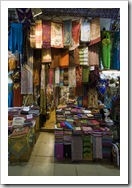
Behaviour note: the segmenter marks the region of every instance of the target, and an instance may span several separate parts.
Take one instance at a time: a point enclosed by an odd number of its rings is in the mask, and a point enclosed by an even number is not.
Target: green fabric
[[[88,66],[84,67],[86,66],[83,66],[82,79],[83,83],[88,83],[89,81],[89,75],[90,71]]]

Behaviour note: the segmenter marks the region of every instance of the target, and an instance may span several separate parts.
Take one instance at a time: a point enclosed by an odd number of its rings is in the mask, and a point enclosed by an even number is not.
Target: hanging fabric
[[[84,48],[80,48],[79,51],[79,64],[82,65],[87,65],[88,66],[89,65],[88,54],[88,47],[82,47]]]
[[[63,33],[63,23],[51,22],[51,47],[58,48],[63,48],[64,46],[64,41],[63,43],[64,38]]]
[[[63,81],[64,83],[64,69],[62,68],[60,68],[60,86],[63,86],[64,85]]]
[[[99,49],[98,44],[94,44],[94,45],[89,46],[89,65],[92,66],[96,65],[99,66]]]
[[[58,86],[59,86],[60,80],[60,68],[58,66],[55,70],[55,85]]]
[[[103,158],[102,155],[102,137],[100,136],[93,136],[93,159],[102,159]]]
[[[30,46],[31,48],[35,48],[36,44],[35,33],[35,25],[31,24],[30,27]]]
[[[74,53],[74,61],[76,65],[79,65],[79,48],[77,48],[79,47],[75,48]]]
[[[93,88],[89,88],[88,91],[88,108],[98,108],[98,94],[96,88],[95,87]]]
[[[19,54],[22,54],[23,52],[23,24],[21,23],[11,23],[10,35],[9,46],[10,51],[14,54],[17,50]]]
[[[67,49],[61,49],[60,52],[60,61],[59,66],[64,67],[70,66],[69,65],[69,50]]]
[[[84,83],[88,83],[89,81],[89,76],[90,70],[88,66],[83,66],[82,77],[82,82]]]
[[[79,46],[80,40],[79,42],[80,38],[80,20],[75,20],[77,21],[72,21],[72,44],[69,49],[69,50],[73,50]]]
[[[42,48],[42,20],[35,20],[35,34],[36,44],[36,48]]]
[[[75,66],[74,55],[74,50],[70,50],[72,51],[69,51],[69,66]]]
[[[41,62],[43,63],[47,62],[51,62],[51,49],[50,48],[48,49],[44,48],[46,49],[42,49],[42,58]]]
[[[41,68],[41,76],[40,91],[40,113],[42,114],[46,114],[46,95],[45,92],[46,94],[45,89],[46,85],[45,80],[45,65],[42,65]]]
[[[95,18],[91,20],[90,27],[90,44],[88,45],[92,45],[101,41],[100,28],[100,18]]]
[[[70,46],[72,41],[72,21],[70,20],[65,20],[64,22],[63,20],[64,26],[64,46]]]
[[[68,70],[68,75],[69,83],[69,87],[76,87],[76,67],[69,67]]]
[[[81,42],[90,42],[90,22],[86,21],[84,20],[86,19],[83,19],[81,25],[81,37],[80,38]]]
[[[82,96],[83,95],[83,91],[82,78],[82,66],[77,66],[76,69],[76,88],[75,92],[77,96]]]
[[[63,75],[64,81],[64,86],[68,86],[68,68],[65,68],[64,71],[64,77]]]
[[[50,47],[51,37],[51,21],[47,20],[42,20],[42,47],[45,48],[50,48],[51,46]]]
[[[28,57],[27,64],[21,65],[21,94],[33,94],[33,50],[31,49],[29,50],[28,51]]]
[[[51,69],[50,67],[49,72],[49,84],[50,86],[54,85],[54,69]]]
[[[23,95],[21,93],[21,84],[19,83],[14,83],[13,86],[13,106],[16,107],[21,107],[22,105],[22,101]]]
[[[51,63],[50,68],[55,68],[59,67],[60,59],[60,49],[55,48],[51,48],[52,59]]]

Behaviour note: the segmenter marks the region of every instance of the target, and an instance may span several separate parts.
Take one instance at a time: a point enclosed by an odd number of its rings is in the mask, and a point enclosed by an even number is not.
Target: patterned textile
[[[49,84],[50,86],[54,84],[54,69],[49,69]]]
[[[46,83],[45,78],[45,65],[42,65],[41,72],[41,82],[40,86],[41,84],[40,93],[40,113],[42,114],[46,114],[46,99],[45,88],[46,84],[45,81]]]
[[[59,67],[55,69],[55,85],[58,86],[59,86],[60,80],[60,68]]]
[[[33,51],[31,48],[30,51],[28,50],[29,51],[28,56],[27,64],[21,65],[21,94],[33,94]]]
[[[72,51],[69,51],[69,66],[75,66],[74,54],[74,50],[70,50]]]
[[[83,159],[86,160],[90,160],[90,162],[93,158],[93,151],[92,140],[92,136],[88,135],[89,136],[84,136],[82,137],[83,143]]]
[[[47,62],[51,62],[51,49],[45,49],[47,48],[43,49],[42,50],[42,58],[41,62],[44,62],[42,63]]]
[[[51,21],[46,20],[42,20],[42,47],[45,48],[50,48],[51,36]]]
[[[42,20],[35,20],[35,34],[36,44],[36,48],[42,48]]]
[[[93,159],[102,159],[102,137],[100,136],[93,136]]]
[[[87,67],[89,63],[88,56],[88,47],[82,47],[84,48],[80,48],[79,51],[79,64],[82,65],[87,65]]]
[[[35,48],[36,44],[35,33],[35,25],[31,24],[33,25],[30,25],[30,46],[31,48]]]
[[[59,65],[62,67],[67,67],[69,64],[69,50],[65,49],[61,49],[60,53],[61,51],[60,56],[60,61]]]
[[[79,66],[77,67],[76,68],[76,91],[75,92],[77,96],[79,96],[83,95],[83,91],[82,78],[82,68],[83,67]]]
[[[77,48],[79,47],[75,48],[74,53],[74,61],[76,65],[79,65],[79,48]]]
[[[82,100],[83,107],[88,108],[88,97],[87,96],[83,96],[83,102]]]
[[[15,55],[14,57],[12,56],[10,57],[8,57],[8,70],[11,71],[15,70],[16,68],[16,64]]]
[[[100,76],[99,75],[99,67],[98,66],[94,66],[94,70],[90,71],[89,78],[89,86],[91,87],[95,87],[99,81]]]
[[[92,45],[96,43],[100,42],[101,38],[100,33],[100,18],[95,18],[91,20],[90,29],[90,45]]]
[[[84,20],[82,20],[81,27],[81,37],[80,38],[81,42],[90,42],[90,22],[88,22]]]
[[[60,59],[60,49],[55,48],[51,48],[52,60],[50,67],[50,68],[54,68],[59,67]]]
[[[68,68],[65,68],[64,71],[64,86],[68,86],[68,78],[69,80],[68,75]]]
[[[89,64],[90,66],[95,65],[97,65],[98,67],[99,63],[99,49],[98,44],[93,44],[95,45],[89,46]]]
[[[90,70],[88,66],[83,66],[82,75],[82,82],[84,83],[88,83],[89,79],[89,76]]]
[[[29,133],[29,127],[23,127],[21,128],[15,128],[10,136],[11,137],[24,135]]]
[[[89,88],[88,93],[88,108],[98,108],[98,94],[96,88]]]
[[[63,48],[64,47],[63,40],[63,24],[61,23],[51,22],[51,47],[59,48]]]
[[[72,44],[69,49],[69,50],[73,50],[77,47],[79,46],[80,31],[80,20],[78,21],[73,21],[72,24]]]
[[[13,83],[8,83],[8,107],[12,107],[13,105]]]
[[[69,67],[68,72],[69,86],[70,87],[76,87],[76,67]]]
[[[71,150],[72,156],[71,154],[72,158],[72,161],[81,160],[82,160],[83,156],[82,157],[83,147],[82,137],[80,136],[72,136],[71,143],[71,147],[72,145]]]
[[[19,83],[14,83],[13,86],[13,106],[16,107],[21,107],[22,105],[22,101],[23,95],[21,93],[21,84]]]
[[[63,86],[64,76],[64,69],[62,68],[60,68],[60,86]]]
[[[63,20],[64,26],[64,46],[70,46],[72,41],[72,21],[70,20],[65,20],[64,22]]]

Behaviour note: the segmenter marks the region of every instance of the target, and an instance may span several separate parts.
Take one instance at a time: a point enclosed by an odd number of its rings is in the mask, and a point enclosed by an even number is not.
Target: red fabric
[[[43,20],[42,23],[42,47],[45,48],[50,48],[51,36],[51,22],[48,20]]]

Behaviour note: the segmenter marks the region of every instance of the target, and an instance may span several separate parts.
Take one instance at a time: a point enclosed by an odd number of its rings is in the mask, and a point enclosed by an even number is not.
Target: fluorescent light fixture
[[[33,16],[35,17],[39,15],[43,13],[41,12],[38,13]]]
[[[41,9],[39,8],[32,8],[32,13],[34,18],[35,17],[43,13]]]

